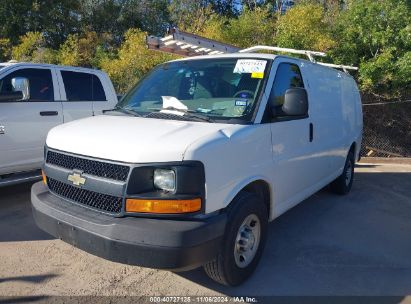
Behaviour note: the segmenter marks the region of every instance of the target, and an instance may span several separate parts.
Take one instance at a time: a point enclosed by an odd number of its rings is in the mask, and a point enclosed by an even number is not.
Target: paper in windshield
[[[263,74],[266,66],[267,61],[266,60],[246,59],[238,59],[236,65],[235,65],[233,73],[248,73]]]

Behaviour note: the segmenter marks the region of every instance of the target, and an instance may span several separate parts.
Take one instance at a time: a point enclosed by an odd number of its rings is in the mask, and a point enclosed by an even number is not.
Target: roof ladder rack
[[[341,69],[348,74],[348,70],[358,70],[358,67],[344,65],[340,65],[320,62],[317,62],[314,57],[316,56],[323,57],[327,57],[326,53],[322,52],[307,50],[300,50],[270,46],[265,46],[260,45],[256,46],[240,50],[239,52],[243,53],[247,53],[266,50],[267,51],[283,52],[293,54],[306,55],[311,62],[321,65],[334,68]]]
[[[320,65],[321,65],[334,68],[341,69],[345,72],[348,73],[348,70],[358,70],[358,67],[353,66],[341,65],[326,63],[320,62],[316,62]]]
[[[163,38],[152,36],[147,36],[146,41],[148,48],[169,53],[173,53],[185,56],[210,55],[239,52],[240,48],[227,44],[216,41],[189,33],[179,31],[175,28],[173,28],[168,35]]]
[[[259,46],[255,46],[248,48],[240,50],[239,52],[247,52],[247,53],[266,50],[267,51],[283,52],[287,53],[305,55],[308,57],[311,62],[316,62],[314,56],[326,57],[326,54],[322,52],[306,50],[298,50],[294,49],[269,46],[257,45]]]

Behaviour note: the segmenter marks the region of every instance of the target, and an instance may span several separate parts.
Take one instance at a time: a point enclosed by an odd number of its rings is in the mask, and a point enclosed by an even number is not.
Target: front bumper
[[[126,264],[177,271],[189,270],[198,267],[211,260],[216,256],[221,246],[227,220],[225,213],[202,220],[179,220],[157,219],[130,217],[118,218],[107,215],[75,205],[50,193],[41,181],[32,186],[31,199],[34,219],[39,227],[53,236],[94,255],[113,261]]]

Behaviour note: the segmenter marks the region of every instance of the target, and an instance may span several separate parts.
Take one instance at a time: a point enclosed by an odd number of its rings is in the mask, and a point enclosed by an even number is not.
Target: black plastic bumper
[[[139,218],[133,217],[117,218],[102,214],[73,204],[51,194],[43,184],[40,182],[33,185],[31,195],[34,219],[40,228],[52,235],[87,252],[109,260],[126,264],[177,271],[193,269],[211,260],[216,256],[221,245],[226,223],[226,215],[222,214],[200,221]]]

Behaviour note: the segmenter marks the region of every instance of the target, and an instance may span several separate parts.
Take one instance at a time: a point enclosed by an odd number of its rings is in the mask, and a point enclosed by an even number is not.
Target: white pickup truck
[[[101,114],[103,110],[113,108],[118,101],[112,84],[108,76],[103,72],[98,70],[64,66],[28,63],[9,62],[0,64],[0,186],[8,185],[38,178],[41,165],[44,158],[44,145],[48,131],[57,125],[77,119]]]

